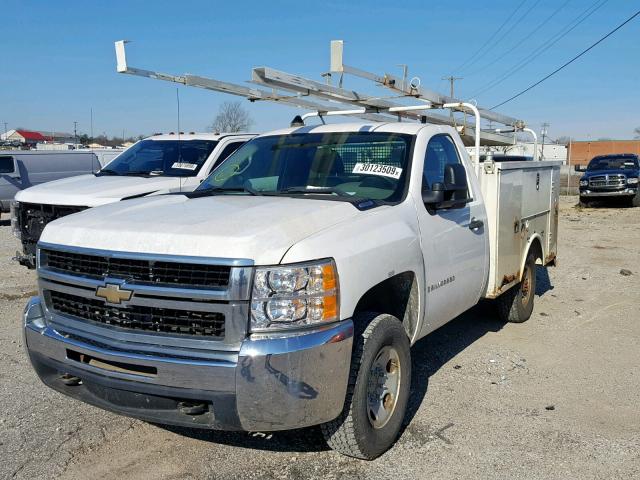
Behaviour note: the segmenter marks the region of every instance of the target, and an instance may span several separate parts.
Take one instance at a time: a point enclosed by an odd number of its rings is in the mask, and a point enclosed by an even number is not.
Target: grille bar
[[[132,305],[125,307],[110,306],[99,300],[74,295],[56,291],[48,291],[51,308],[58,313],[70,316],[77,319],[134,330],[158,332],[174,334],[224,338],[225,332],[225,314],[218,312],[210,312],[194,311]]]
[[[589,186],[596,187],[618,187],[626,185],[626,176],[621,174],[613,174],[609,175],[602,175],[594,176],[589,179]]]
[[[118,277],[139,282],[157,285],[162,284],[215,288],[228,286],[231,270],[231,266],[175,262],[154,260],[119,258],[46,249],[43,250],[46,266],[53,270],[70,274],[87,276],[95,278]]]

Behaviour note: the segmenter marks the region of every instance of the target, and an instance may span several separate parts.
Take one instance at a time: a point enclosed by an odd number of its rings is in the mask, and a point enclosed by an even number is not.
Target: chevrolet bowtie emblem
[[[133,292],[130,290],[121,289],[119,284],[107,284],[104,286],[98,287],[95,294],[96,296],[104,299],[108,302],[114,304],[120,304],[121,302],[130,300]]]

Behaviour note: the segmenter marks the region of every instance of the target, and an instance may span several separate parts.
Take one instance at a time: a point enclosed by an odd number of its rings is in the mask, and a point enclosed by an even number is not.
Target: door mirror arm
[[[437,210],[444,201],[445,195],[445,188],[443,183],[437,182],[432,185],[431,190],[425,189],[422,190],[422,200],[425,205],[426,206]]]

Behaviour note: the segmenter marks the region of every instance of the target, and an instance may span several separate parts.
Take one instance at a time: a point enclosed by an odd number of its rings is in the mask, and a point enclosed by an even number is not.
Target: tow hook
[[[207,405],[204,403],[195,403],[184,401],[180,401],[178,404],[178,408],[183,414],[188,415],[201,415],[207,412]]]
[[[79,378],[75,376],[68,374],[64,374],[60,376],[60,380],[67,386],[76,386],[81,384],[82,380]]]

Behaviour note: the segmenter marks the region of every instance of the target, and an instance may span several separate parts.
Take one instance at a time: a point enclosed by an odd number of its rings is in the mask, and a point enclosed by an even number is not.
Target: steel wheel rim
[[[390,346],[384,346],[379,351],[371,366],[369,373],[367,393],[367,412],[370,423],[376,429],[382,428],[388,423],[394,412],[397,407],[402,372],[400,358],[395,348]]]

